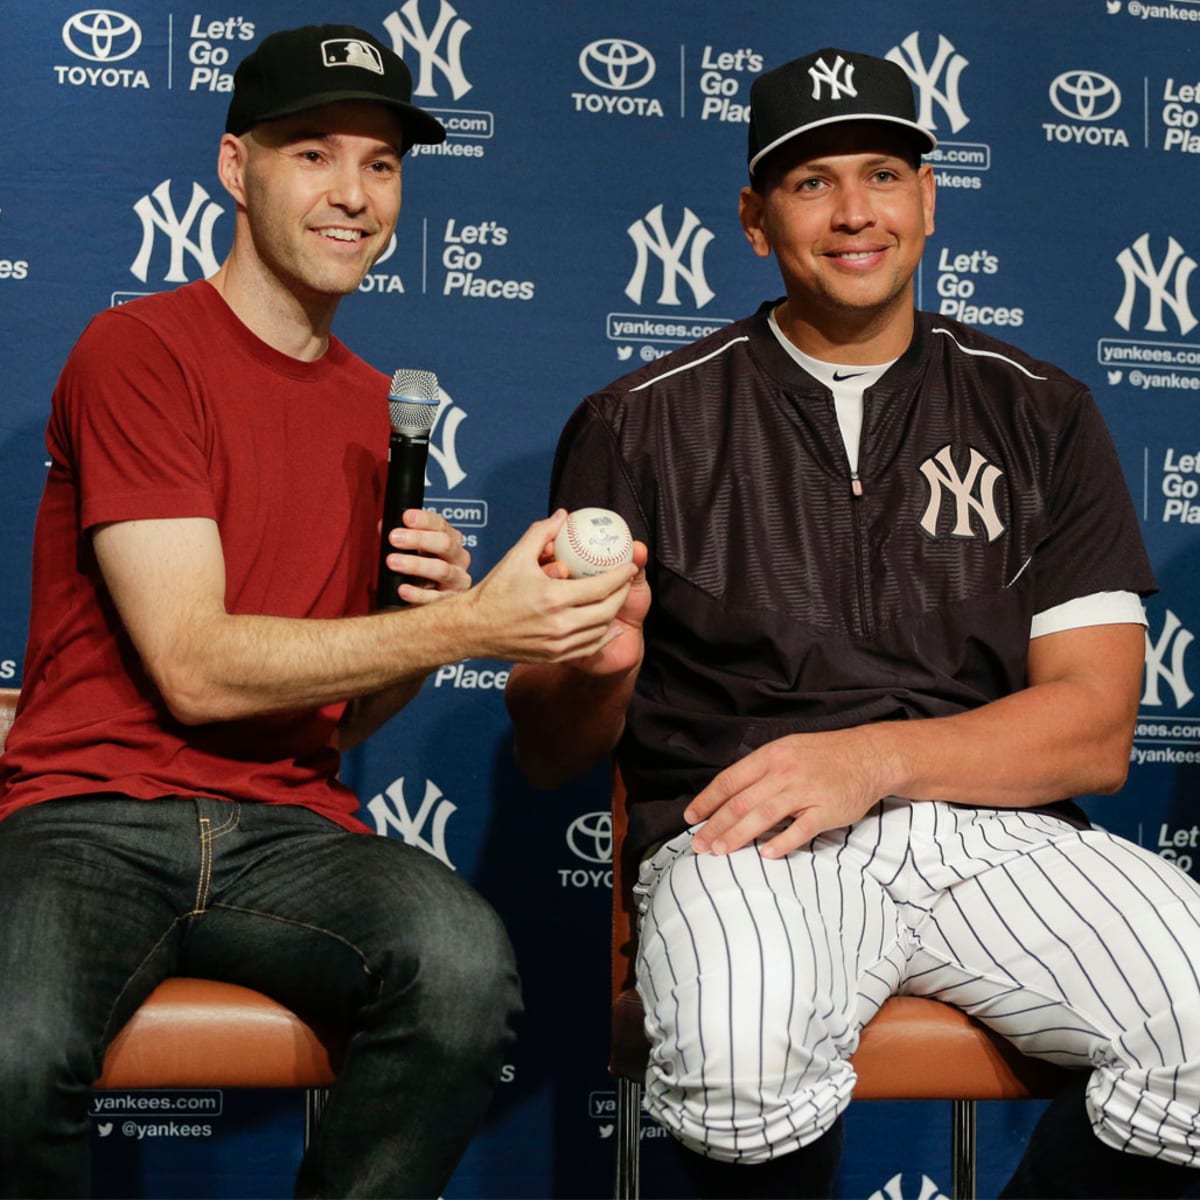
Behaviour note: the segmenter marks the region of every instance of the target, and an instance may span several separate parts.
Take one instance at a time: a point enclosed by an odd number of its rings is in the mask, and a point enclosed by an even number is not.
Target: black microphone
[[[402,526],[402,514],[406,509],[422,507],[429,438],[439,407],[439,387],[436,375],[430,371],[399,369],[394,372],[388,398],[390,427],[387,481],[383,513],[377,594],[377,606],[382,609],[406,607],[397,594],[397,587],[404,582],[417,582],[411,577],[391,571],[386,564],[388,554],[395,551],[387,539],[391,529]]]

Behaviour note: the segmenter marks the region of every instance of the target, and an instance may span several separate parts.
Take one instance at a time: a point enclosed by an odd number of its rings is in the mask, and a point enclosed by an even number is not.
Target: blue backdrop
[[[31,529],[47,463],[42,432],[57,371],[88,318],[102,307],[212,273],[230,243],[233,204],[214,176],[215,154],[236,62],[273,29],[309,22],[350,21],[389,41],[412,68],[418,99],[447,122],[450,139],[409,159],[397,242],[340,310],[336,331],[375,366],[433,369],[444,388],[426,493],[466,534],[481,575],[543,509],[550,459],[561,423],[580,398],[625,371],[750,310],[780,290],[774,267],[751,256],[735,217],[744,164],[749,84],[759,71],[823,45],[849,45],[899,60],[917,85],[922,120],[937,136],[938,226],[918,279],[920,305],[962,319],[1056,362],[1091,384],[1115,435],[1162,590],[1150,603],[1145,682],[1129,783],[1120,796],[1090,803],[1094,818],[1197,873],[1200,863],[1198,659],[1200,526],[1200,214],[1194,201],[1200,147],[1200,0],[838,0],[611,0],[592,6],[552,0],[243,0],[222,7],[122,0],[120,9],[80,8],[78,0],[0,0],[4,173],[0,186],[1,381],[0,682],[19,685],[27,621]],[[505,916],[521,960],[528,1011],[492,1113],[447,1192],[447,1196],[587,1196],[609,1191],[614,1097],[606,1071],[610,836],[605,775],[599,771],[554,794],[536,794],[514,771],[502,702],[507,663],[467,661],[439,672],[407,711],[344,767],[370,825],[436,853],[479,887]],[[191,1130],[108,1112],[94,1119],[98,1190],[107,1195],[286,1196],[300,1147],[296,1096],[220,1094],[182,1097]],[[945,1105],[865,1104],[852,1109],[842,1195],[931,1200],[949,1186]],[[996,1191],[1038,1107],[991,1105],[982,1117],[981,1191]],[[645,1130],[647,1192],[674,1188],[671,1158],[652,1127]]]

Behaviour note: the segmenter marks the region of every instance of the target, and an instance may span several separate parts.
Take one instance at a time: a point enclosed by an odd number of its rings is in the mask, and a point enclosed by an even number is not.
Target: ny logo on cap
[[[376,47],[364,41],[350,38],[329,39],[321,43],[321,47],[323,63],[326,67],[347,66],[359,67],[381,75],[385,74],[382,56]]]
[[[808,69],[813,83],[812,100],[820,100],[822,85],[827,84],[830,91],[829,96],[830,100],[837,100],[843,96],[856,97],[857,93],[853,85],[854,63],[847,63],[840,54],[832,66],[828,65],[823,58],[819,58],[815,64]]]

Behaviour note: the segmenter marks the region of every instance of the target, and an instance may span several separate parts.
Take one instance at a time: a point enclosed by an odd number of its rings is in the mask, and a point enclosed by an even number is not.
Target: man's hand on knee
[[[774,835],[759,848],[764,857],[781,857],[806,844],[824,830],[846,827],[859,819],[889,791],[885,782],[889,768],[869,726],[840,731],[789,735],[762,746],[716,776],[691,802],[683,815],[690,824],[708,821],[693,837],[694,852],[728,854],[775,830]]]

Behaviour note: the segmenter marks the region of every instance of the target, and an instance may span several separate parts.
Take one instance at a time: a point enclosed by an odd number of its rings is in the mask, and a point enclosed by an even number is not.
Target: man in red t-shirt
[[[519,1000],[511,949],[495,913],[434,857],[391,839],[364,836],[353,794],[337,780],[338,750],[362,740],[412,698],[431,669],[467,656],[551,662],[594,653],[611,638],[635,568],[575,582],[549,578],[539,564],[564,517],[536,522],[477,586],[460,535],[436,514],[411,509],[388,535],[403,608],[372,613],[388,436],[385,379],[329,334],[334,312],[387,245],[399,215],[401,158],[412,143],[442,141],[444,128],[411,103],[411,79],[402,59],[366,32],[347,26],[312,26],[270,35],[238,68],[217,170],[238,208],[231,253],[213,278],[100,314],[82,335],[57,384],[47,434],[51,465],[35,534],[32,616],[20,708],[0,770],[0,999],[5,1015],[0,1053],[0,1196],[79,1196],[89,1192],[87,1099],[109,1041],[158,981],[173,973],[214,977],[258,988],[348,1037],[344,1066],[298,1178],[298,1195],[434,1196],[445,1186],[496,1084]]]

